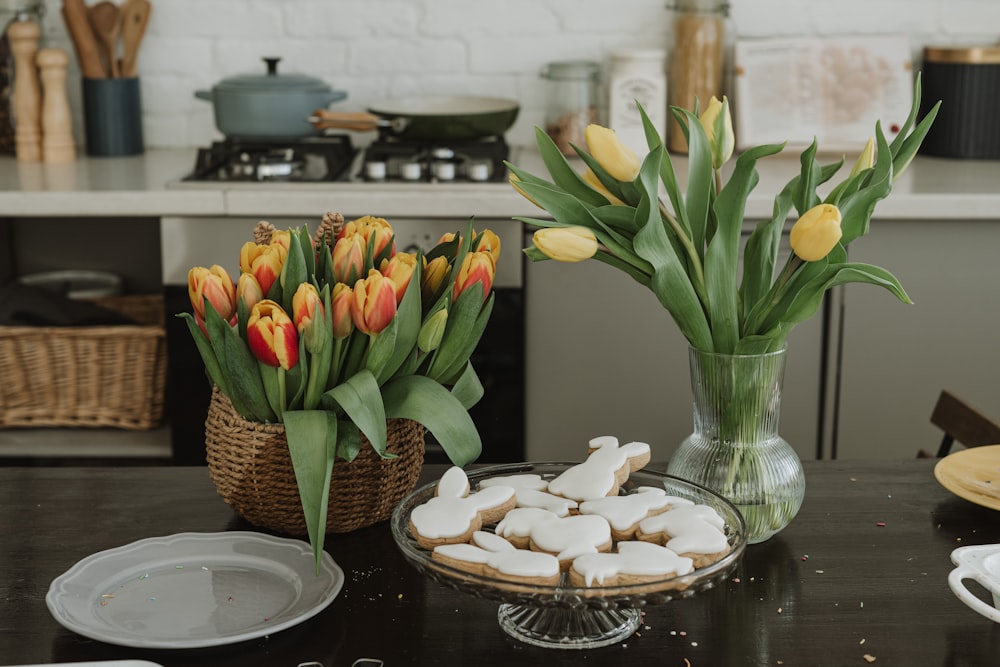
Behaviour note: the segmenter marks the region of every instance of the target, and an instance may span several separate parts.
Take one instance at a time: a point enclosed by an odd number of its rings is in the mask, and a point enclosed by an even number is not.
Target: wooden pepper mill
[[[40,29],[36,22],[29,20],[19,20],[11,23],[7,30],[8,38],[15,61],[15,79],[13,93],[12,109],[15,125],[15,146],[17,159],[24,161],[38,161],[42,160],[40,113],[40,85],[35,61],[39,43]]]
[[[66,71],[69,61],[69,56],[64,50],[55,48],[46,48],[38,51],[36,60],[40,73],[43,90],[41,121],[42,129],[42,155],[45,163],[62,163],[75,161],[76,156],[75,142],[72,132],[72,119],[66,91]]]

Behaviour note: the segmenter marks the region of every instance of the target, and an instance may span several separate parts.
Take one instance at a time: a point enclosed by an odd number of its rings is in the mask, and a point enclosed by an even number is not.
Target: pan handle
[[[309,116],[308,120],[316,130],[337,129],[343,129],[361,131],[373,131],[385,127],[397,133],[405,129],[407,122],[405,118],[385,119],[370,113],[360,112],[336,112],[323,109],[318,109]]]

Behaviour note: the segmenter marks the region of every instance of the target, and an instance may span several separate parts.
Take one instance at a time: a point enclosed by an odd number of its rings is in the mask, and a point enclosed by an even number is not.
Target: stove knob
[[[365,170],[366,176],[369,180],[378,181],[385,180],[387,172],[387,166],[385,162],[381,161],[374,161],[365,163]]]
[[[436,162],[434,165],[434,174],[437,179],[443,181],[450,181],[454,180],[456,171],[454,162]]]
[[[421,163],[415,162],[404,163],[400,168],[401,176],[404,180],[411,181],[421,180],[422,172]]]
[[[489,180],[490,176],[490,165],[485,162],[477,162],[469,165],[468,170],[468,177],[470,181],[483,182]]]

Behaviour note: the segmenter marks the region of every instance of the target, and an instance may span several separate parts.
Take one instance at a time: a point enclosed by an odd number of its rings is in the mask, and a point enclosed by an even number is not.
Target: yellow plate
[[[988,445],[963,450],[947,456],[937,463],[934,470],[935,477],[941,485],[956,495],[971,502],[1000,511],[1000,445]]]

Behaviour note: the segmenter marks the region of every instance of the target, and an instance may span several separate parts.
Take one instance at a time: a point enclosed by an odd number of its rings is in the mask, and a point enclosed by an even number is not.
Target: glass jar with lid
[[[563,154],[571,156],[577,155],[570,144],[575,144],[582,147],[585,145],[584,135],[587,124],[599,123],[598,90],[600,79],[600,66],[597,62],[579,60],[581,61],[563,61],[550,63],[542,70],[541,77],[550,81],[549,98],[545,121],[546,132],[553,140]]]
[[[729,0],[673,0],[666,7],[673,12],[672,25],[672,45],[670,58],[669,93],[670,105],[693,110],[696,102],[702,111],[713,96],[721,99],[725,92],[725,77],[730,31],[728,26]],[[687,142],[676,120],[672,118],[668,132],[667,146],[670,151],[687,153]]]

